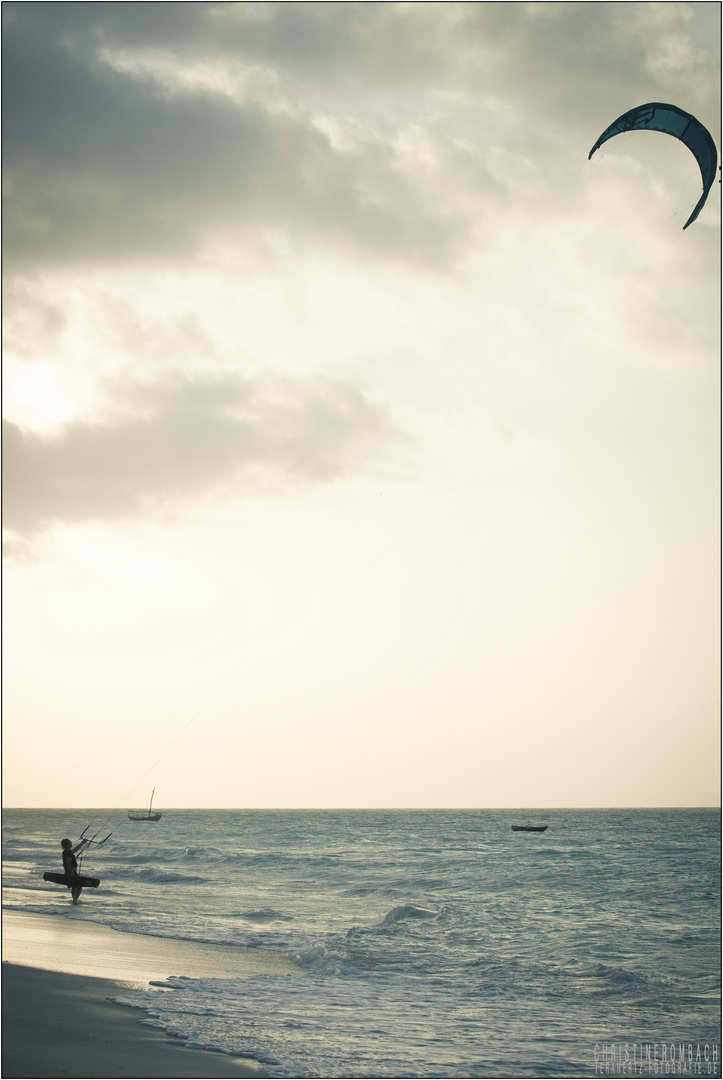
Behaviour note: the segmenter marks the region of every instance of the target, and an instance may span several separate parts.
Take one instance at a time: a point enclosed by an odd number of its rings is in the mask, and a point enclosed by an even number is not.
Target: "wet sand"
[[[244,977],[259,974],[279,974],[302,975],[302,970],[279,954],[266,950],[217,945],[121,932],[74,916],[39,915],[4,909],[2,921],[3,960],[35,968],[120,981],[144,990],[150,981],[164,979],[171,975],[184,975],[192,978],[215,977],[221,978]]]
[[[185,1047],[183,1042],[141,1022],[148,1014],[112,1002],[108,998],[127,997],[136,989],[147,989],[151,980],[162,980],[173,974],[194,977],[245,977],[260,973],[287,973],[291,977],[303,977],[303,972],[279,955],[261,950],[206,945],[116,932],[105,927],[79,920],[6,911],[3,917],[2,1011],[3,1017],[2,1076],[8,1080],[21,1077],[46,1078],[188,1078],[265,1077],[264,1069],[252,1061]]]

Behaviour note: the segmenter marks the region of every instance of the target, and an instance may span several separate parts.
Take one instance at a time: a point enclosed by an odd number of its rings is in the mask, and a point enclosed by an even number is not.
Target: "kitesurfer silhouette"
[[[78,866],[71,840],[65,837],[61,842],[63,850],[62,857],[64,871],[65,875],[71,878],[78,878]],[[77,885],[67,886],[71,889],[73,904],[77,903],[82,891],[82,885],[79,880]]]

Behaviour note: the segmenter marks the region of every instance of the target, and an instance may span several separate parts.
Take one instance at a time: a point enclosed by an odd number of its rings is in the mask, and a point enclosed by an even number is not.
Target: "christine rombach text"
[[[719,1047],[717,1043],[680,1042],[632,1043],[605,1043],[595,1044],[594,1051],[595,1075],[606,1076],[682,1076],[721,1077],[721,1071]]]

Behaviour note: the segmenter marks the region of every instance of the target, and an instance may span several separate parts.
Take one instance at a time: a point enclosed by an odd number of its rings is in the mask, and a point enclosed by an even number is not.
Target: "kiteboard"
[[[71,887],[81,887],[86,888],[90,887],[97,888],[100,883],[100,879],[80,876],[71,876],[59,873],[47,872],[43,876],[45,881],[51,882]]]

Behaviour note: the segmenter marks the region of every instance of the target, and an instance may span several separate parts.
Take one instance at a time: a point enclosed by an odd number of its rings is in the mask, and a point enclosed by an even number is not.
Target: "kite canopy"
[[[717,172],[717,150],[710,133],[696,118],[674,105],[653,102],[632,109],[622,115],[602,133],[589,153],[589,159],[602,144],[614,136],[627,131],[648,129],[663,132],[674,136],[686,145],[694,155],[699,165],[703,183],[703,193],[683,228],[687,228],[697,218],[705,203]]]

